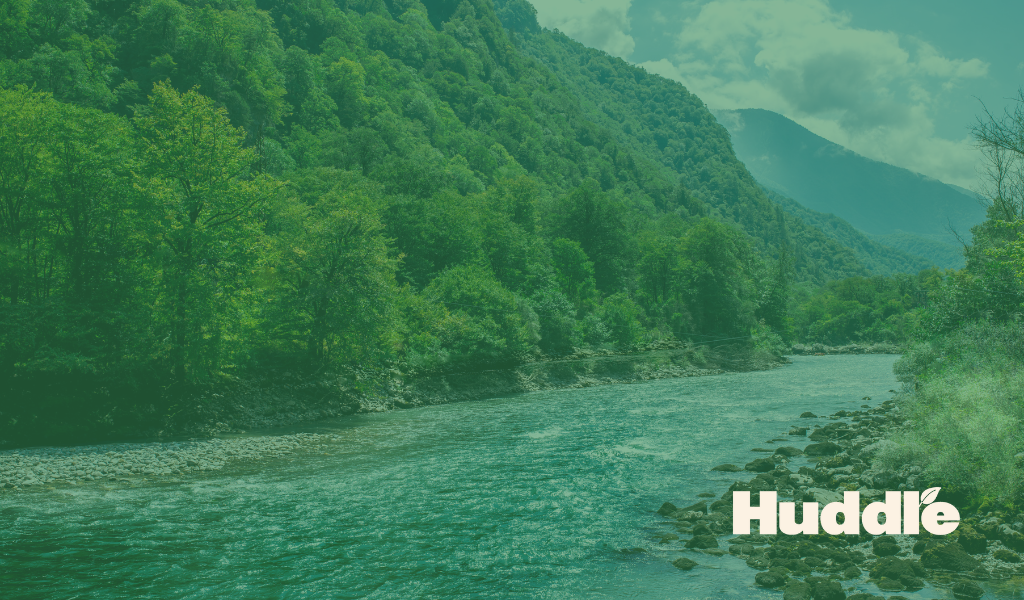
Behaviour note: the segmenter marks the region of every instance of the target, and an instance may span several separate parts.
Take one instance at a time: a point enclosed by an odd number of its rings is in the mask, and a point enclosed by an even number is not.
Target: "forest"
[[[589,348],[627,350],[658,339],[761,338],[774,345],[787,330],[786,301],[791,280],[867,273],[848,252],[773,206],[731,153],[727,134],[698,99],[678,85],[539,29],[527,3],[451,2],[98,1],[24,1],[6,3],[0,53],[0,387],[0,426],[13,438],[60,419],[69,430],[116,429],[123,424],[173,418],[221,387],[274,373],[306,373],[362,381],[388,371],[437,372],[512,364]],[[646,105],[643,124],[596,114],[577,83],[522,51],[524,34],[551,37],[552,61],[581,63],[599,86],[606,70],[629,95],[606,106]]]
[[[735,339],[779,354],[791,342],[910,341],[936,319],[951,323],[981,299],[949,296],[950,282],[992,271],[983,250],[963,274],[929,270],[915,257],[847,248],[858,237],[820,215],[794,216],[754,180],[732,152],[729,135],[700,100],[680,85],[538,26],[534,8],[523,0],[47,0],[6,0],[0,15],[0,440],[119,432],[181,418],[210,396],[240,382],[272,379],[283,374],[336,379],[356,388],[392,373],[438,373],[505,366],[571,354],[581,348],[624,352],[664,339],[703,344]],[[1020,287],[1003,272],[1000,285]]]

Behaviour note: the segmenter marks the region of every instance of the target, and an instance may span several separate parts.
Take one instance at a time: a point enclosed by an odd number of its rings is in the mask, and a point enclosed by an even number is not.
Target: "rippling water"
[[[743,464],[755,456],[750,450],[783,433],[808,409],[819,414],[858,407],[868,395],[873,405],[891,396],[893,356],[795,357],[793,365],[771,371],[528,394],[484,401],[349,418],[314,427],[339,434],[340,442],[328,450],[182,479],[113,487],[97,484],[0,496],[0,598],[637,598],[781,598],[782,594],[753,588],[753,571],[735,557],[713,557],[653,541],[666,530],[654,512],[666,499],[682,506],[696,501],[699,492],[721,494],[736,476],[707,470],[723,461]],[[668,561],[685,554],[702,564],[691,572],[677,571]],[[940,598],[944,593],[930,588],[907,597]]]

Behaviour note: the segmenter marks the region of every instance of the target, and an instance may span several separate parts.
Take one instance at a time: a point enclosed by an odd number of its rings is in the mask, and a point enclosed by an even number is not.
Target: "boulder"
[[[773,455],[788,457],[798,456],[804,453],[797,448],[788,446],[784,446],[776,449]]]
[[[1006,549],[1000,548],[993,553],[994,558],[1001,561],[1011,563],[1021,563],[1021,557],[1014,552]]]
[[[980,566],[979,561],[966,552],[959,543],[953,542],[925,550],[922,554],[921,562],[926,568],[952,571],[972,571]]]
[[[717,539],[712,535],[696,535],[685,543],[685,548],[698,549],[719,548]]]
[[[688,558],[682,557],[672,562],[672,565],[682,570],[692,570],[698,563]]]
[[[822,581],[818,581],[812,585],[812,596],[813,600],[846,600],[846,595],[840,583],[835,581],[827,580]]]
[[[787,585],[784,591],[783,600],[811,600],[812,588],[807,582],[793,580]]]
[[[734,472],[738,472],[744,470],[739,467],[733,464],[725,463],[712,468],[711,471]]]
[[[674,505],[666,501],[656,513],[663,516],[670,516],[678,510]]]
[[[804,496],[806,501],[811,501],[819,503],[819,510],[827,504],[834,502],[842,502],[844,499],[844,495],[838,492],[822,488],[813,487],[808,489]]]
[[[883,578],[878,580],[876,585],[880,590],[889,592],[902,591],[905,589],[903,585],[900,581],[889,578]]]
[[[681,509],[684,513],[689,512],[701,512],[706,514],[708,512],[707,505],[707,501],[700,501],[692,505]]]
[[[812,412],[808,411],[803,413],[800,416],[800,418],[817,418],[817,416]]]
[[[808,456],[830,456],[842,452],[842,447],[837,444],[830,442],[823,442],[819,443],[810,444],[804,449],[804,453]]]
[[[987,551],[987,540],[985,535],[973,528],[971,525],[962,523],[959,527],[957,540],[967,553],[972,554],[985,554]]]
[[[980,598],[984,595],[984,590],[974,582],[968,581],[961,581],[953,585],[952,590],[954,597],[960,600],[974,600]]]
[[[788,577],[784,574],[779,572],[768,571],[755,574],[755,582],[758,586],[773,589],[781,587],[787,583]]]
[[[806,427],[797,427],[793,426],[788,433],[788,435],[799,436],[806,436],[808,428]]]
[[[775,469],[776,465],[771,459],[765,458],[759,458],[746,464],[744,468],[746,470],[761,473],[769,472]]]
[[[884,557],[875,562],[870,571],[871,577],[877,579],[888,578],[896,580],[902,580],[906,578],[922,577],[927,574],[925,570],[919,562],[912,560],[893,557]]]

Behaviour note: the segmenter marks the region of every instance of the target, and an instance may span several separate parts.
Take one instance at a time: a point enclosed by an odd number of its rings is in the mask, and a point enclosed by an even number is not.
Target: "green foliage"
[[[936,269],[927,269],[914,276],[900,274],[891,276],[855,277],[829,283],[798,303],[794,308],[793,319],[797,340],[837,345],[852,343],[875,343],[884,342],[903,344],[924,332],[926,319],[933,318],[941,303],[942,273]],[[933,305],[929,307],[929,298],[933,298]]]
[[[969,324],[930,343],[919,343],[897,362],[896,371],[914,392],[904,396],[904,405],[914,426],[895,435],[902,461],[914,461],[927,466],[926,475],[938,484],[955,484],[976,499],[985,496],[1007,499],[1019,498],[1024,489],[1024,480],[1017,455],[1024,450],[1024,369],[1024,332],[1019,324],[997,324],[982,321]]]
[[[65,414],[82,428],[134,423],[157,427],[172,413],[188,419],[212,388],[277,370],[336,375],[358,368],[453,369],[526,360],[539,352],[558,356],[586,346],[627,349],[659,337],[743,337],[759,324],[786,333],[785,297],[793,282],[864,272],[854,259],[828,263],[829,242],[804,250],[811,228],[777,210],[732,154],[726,133],[697,98],[678,85],[538,27],[530,4],[519,2],[329,1],[6,1],[0,10],[0,392],[0,422],[43,423],[48,412]]]

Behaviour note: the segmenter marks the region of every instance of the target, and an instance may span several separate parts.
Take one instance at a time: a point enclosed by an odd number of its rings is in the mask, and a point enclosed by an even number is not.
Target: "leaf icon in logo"
[[[920,500],[922,504],[929,504],[933,502],[937,499],[938,494],[941,489],[940,487],[934,487],[926,490],[921,494],[921,500]]]

